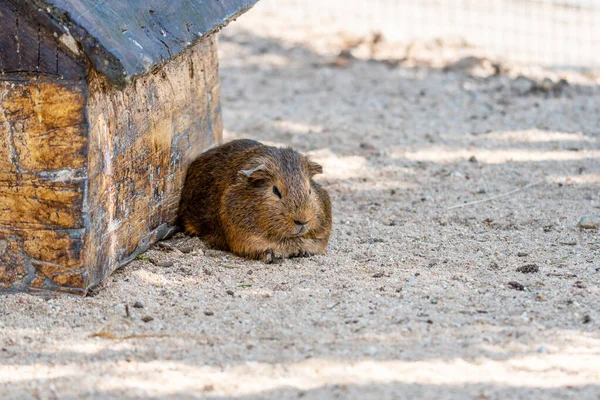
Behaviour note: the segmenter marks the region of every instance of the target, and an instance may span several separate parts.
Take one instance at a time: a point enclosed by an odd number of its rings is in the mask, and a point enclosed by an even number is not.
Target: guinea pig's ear
[[[251,180],[257,180],[266,179],[268,176],[268,170],[266,166],[267,165],[262,164],[252,169],[244,170],[240,170],[239,173],[244,176]]]
[[[319,164],[313,161],[309,160],[308,163],[308,170],[310,175],[312,176],[318,174],[322,174],[323,172],[323,167]]]

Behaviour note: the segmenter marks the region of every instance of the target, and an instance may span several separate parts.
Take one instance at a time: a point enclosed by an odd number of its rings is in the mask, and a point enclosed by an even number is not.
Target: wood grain
[[[84,206],[87,187],[87,139],[86,92],[84,80],[66,81],[57,76],[40,74],[25,79],[21,73],[5,74],[0,81],[0,291],[37,290],[59,290],[84,294],[87,275],[83,258],[85,231],[88,216]]]
[[[87,61],[80,57],[78,61],[73,58],[71,53],[56,39],[61,33],[49,23],[47,14],[38,12],[39,8],[35,6],[35,12],[25,9],[26,1],[13,2],[4,0],[0,2],[0,74],[7,74],[43,74],[69,80],[84,80],[87,67]]]
[[[99,282],[118,267],[128,262],[152,243],[171,232],[177,217],[177,209],[186,169],[190,162],[222,136],[216,38],[208,37],[161,69],[139,79],[122,91],[112,88],[101,75],[91,76],[88,116],[90,122],[89,161],[90,194],[89,205],[92,218],[86,250],[88,265],[98,267],[89,269],[90,285]]]

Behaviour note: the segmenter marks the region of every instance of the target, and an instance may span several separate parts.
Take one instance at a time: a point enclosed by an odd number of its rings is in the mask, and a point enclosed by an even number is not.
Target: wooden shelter
[[[222,137],[220,113],[216,31],[252,6],[256,0],[1,0],[0,5],[0,291],[63,291],[82,294],[158,240],[173,232],[179,198],[187,165],[205,149]]]

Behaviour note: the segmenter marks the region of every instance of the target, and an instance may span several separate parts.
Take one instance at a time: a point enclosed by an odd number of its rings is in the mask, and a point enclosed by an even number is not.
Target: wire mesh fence
[[[346,30],[350,29],[359,35],[375,31],[381,32],[388,40],[400,41],[423,40],[452,36],[464,39],[471,44],[485,48],[493,54],[513,61],[539,64],[547,67],[568,68],[600,68],[600,0],[326,0],[279,0],[279,4],[295,7],[300,12],[305,12],[308,18],[318,18],[321,24]]]

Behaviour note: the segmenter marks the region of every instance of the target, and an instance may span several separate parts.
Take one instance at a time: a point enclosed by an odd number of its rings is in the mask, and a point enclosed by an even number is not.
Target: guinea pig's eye
[[[277,187],[275,186],[273,186],[273,190],[272,188],[274,194],[281,199],[282,199],[282,197],[281,193]]]
[[[309,194],[312,194],[312,189],[309,189]]]

